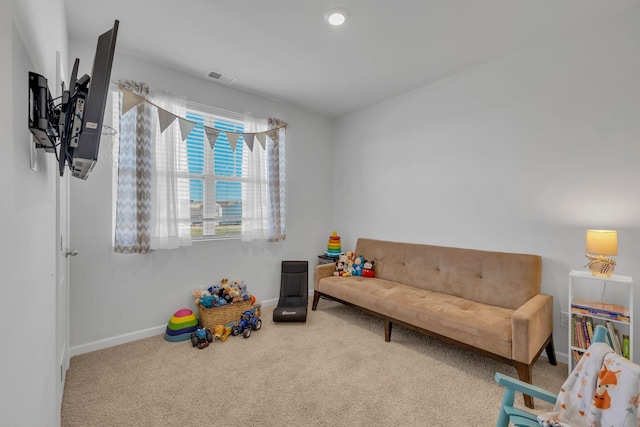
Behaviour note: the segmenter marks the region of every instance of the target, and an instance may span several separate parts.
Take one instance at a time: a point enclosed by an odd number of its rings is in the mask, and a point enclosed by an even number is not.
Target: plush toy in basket
[[[229,281],[228,279],[222,279],[219,285],[215,284],[207,288],[197,288],[192,291],[194,298],[194,302],[198,310],[198,317],[201,325],[207,329],[214,330],[217,325],[226,326],[238,321],[243,312],[251,308],[251,298],[247,290],[246,284],[238,280]]]

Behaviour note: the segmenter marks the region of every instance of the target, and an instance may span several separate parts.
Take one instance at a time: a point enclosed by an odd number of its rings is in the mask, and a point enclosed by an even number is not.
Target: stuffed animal
[[[363,264],[362,272],[362,276],[372,278],[370,277],[375,277],[374,267],[375,263],[375,261],[365,261]]]
[[[219,298],[221,297],[221,293],[222,289],[221,289],[220,285],[215,284],[208,288],[209,293]]]
[[[353,266],[353,271],[352,275],[357,276],[362,276],[362,272],[363,266],[365,260],[363,256],[357,256],[354,261]]]
[[[217,304],[217,297],[216,297],[212,295],[206,295],[202,297],[201,296],[200,303],[201,305],[206,308],[210,308],[216,306]]]
[[[222,325],[217,325],[214,327],[213,338],[214,339],[219,340],[223,342],[226,341],[226,340],[231,333],[231,328],[228,328]]]
[[[243,283],[239,280],[233,280],[230,287],[231,287],[232,291],[232,302],[240,302],[244,301],[241,290],[242,284]]]
[[[240,302],[244,301],[241,295],[241,294],[240,290],[232,287],[231,290],[232,302]]]
[[[347,261],[349,261],[353,262],[355,259],[355,254],[354,252],[349,250],[350,251],[347,251],[345,255],[346,255]]]
[[[344,270],[342,276],[344,277],[348,277],[352,275],[353,271],[354,271],[353,264],[351,261],[348,261],[345,265]]]
[[[192,295],[195,297],[194,302],[195,305],[201,304],[206,307],[211,307],[211,305],[208,306],[204,305],[203,300],[207,299],[206,300],[206,304],[212,304],[213,301],[212,296],[209,292],[209,291],[201,289],[202,288],[196,288],[192,291]]]
[[[231,295],[231,288],[227,286],[228,287],[224,287],[222,293],[223,295],[222,300],[223,298],[226,302],[227,303],[231,303],[233,299],[233,298]]]
[[[240,291],[234,287],[228,286],[224,289],[224,299],[225,299],[227,303],[239,302],[243,301],[242,297],[240,295]]]
[[[336,262],[336,269],[333,274],[333,275],[338,276],[344,276],[347,271],[347,266],[348,260],[347,256],[343,254],[343,255],[340,256]]]
[[[192,290],[192,294],[194,298],[194,304],[197,306],[200,302],[201,297],[202,299],[202,289],[198,288],[196,288]]]
[[[247,301],[250,300],[250,295],[248,292],[247,286],[245,282],[243,281],[240,286],[240,291],[243,301]]]

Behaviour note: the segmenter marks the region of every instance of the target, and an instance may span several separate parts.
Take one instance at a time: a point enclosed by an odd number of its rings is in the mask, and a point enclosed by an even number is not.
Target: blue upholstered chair
[[[495,381],[504,386],[505,390],[502,401],[496,427],[508,427],[510,422],[516,426],[539,427],[541,425],[538,421],[536,415],[513,406],[516,392],[520,392],[545,401],[554,404],[558,397],[557,395],[533,385],[523,382],[511,377],[506,376],[500,373],[495,373]],[[593,343],[607,343],[607,329],[603,326],[597,325],[594,332]]]

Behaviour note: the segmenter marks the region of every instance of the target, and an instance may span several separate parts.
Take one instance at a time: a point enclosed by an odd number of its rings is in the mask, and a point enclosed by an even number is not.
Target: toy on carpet
[[[216,325],[214,328],[213,335],[213,339],[215,340],[219,340],[223,342],[227,340],[228,336],[232,333],[232,327],[228,326],[220,325]]]
[[[197,330],[198,321],[194,313],[190,310],[185,308],[177,311],[170,319],[167,326],[165,334],[165,340],[172,342],[176,342],[188,340],[190,338],[190,334]]]
[[[261,320],[253,310],[245,310],[242,314],[239,322],[232,327],[232,333],[235,337],[241,333],[246,338],[250,337],[252,329],[256,331],[260,329],[262,324]]]
[[[195,347],[197,346],[199,350],[205,348],[209,345],[209,343],[213,341],[213,337],[211,331],[204,328],[198,327],[195,332],[191,333],[191,338],[192,346]]]

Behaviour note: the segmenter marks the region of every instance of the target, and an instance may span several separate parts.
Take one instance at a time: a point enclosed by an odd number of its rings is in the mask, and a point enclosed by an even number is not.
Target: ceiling
[[[640,4],[640,0],[315,0],[192,0],[185,2],[170,0],[64,0],[70,39],[93,41],[119,18],[120,22],[116,51],[131,55],[202,78],[202,84],[222,84],[205,76],[211,69],[237,78],[232,87],[305,108],[331,118],[336,118],[496,58],[545,38],[622,12],[628,8]],[[323,14],[332,7],[348,9],[349,19],[342,28],[328,27]]]

